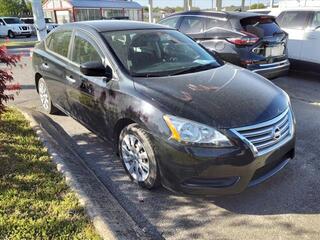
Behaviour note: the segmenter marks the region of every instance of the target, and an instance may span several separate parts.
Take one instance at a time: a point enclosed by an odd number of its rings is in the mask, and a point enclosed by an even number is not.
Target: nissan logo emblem
[[[273,130],[273,138],[274,140],[278,140],[281,136],[281,129],[279,127],[275,127]]]

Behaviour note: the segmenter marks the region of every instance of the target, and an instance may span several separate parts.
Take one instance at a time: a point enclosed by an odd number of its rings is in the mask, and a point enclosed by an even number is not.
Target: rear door
[[[281,13],[277,19],[277,21],[281,28],[288,33],[288,38],[289,36],[287,47],[288,45],[288,54],[289,58],[293,59],[300,60],[301,58],[302,47],[304,43],[305,31],[308,25],[312,12],[308,11],[286,11]]]
[[[304,35],[304,42],[302,45],[301,58],[302,60],[320,64],[320,11],[314,13],[312,17],[308,28],[306,28]]]
[[[240,23],[243,29],[242,33],[243,33],[249,36],[255,36],[259,38],[259,40],[256,45],[253,46],[252,52],[257,55],[262,56],[268,59],[268,61],[272,61],[283,60],[286,54],[286,47],[287,35],[279,26],[276,22],[274,17],[270,16],[257,16],[245,18],[240,20]]]
[[[66,95],[65,91],[66,77],[66,69],[69,62],[68,57],[70,45],[70,42],[72,34],[72,30],[60,30],[62,31],[57,31],[52,34],[46,39],[45,43],[47,54],[41,56],[41,64],[40,69],[48,87],[51,98],[53,103],[66,110]]]

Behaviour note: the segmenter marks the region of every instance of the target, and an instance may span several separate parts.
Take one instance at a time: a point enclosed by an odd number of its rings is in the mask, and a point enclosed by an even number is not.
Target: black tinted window
[[[179,19],[178,17],[174,17],[166,19],[160,21],[159,24],[160,24],[174,28],[176,28],[177,23]]]
[[[282,32],[282,31],[276,22],[274,18],[266,16],[263,16],[259,17],[254,17],[246,18],[241,20],[241,24],[245,31],[253,34],[259,37],[263,37],[272,36],[276,33]]]
[[[78,64],[80,64],[92,61],[97,61],[101,62],[101,58],[94,46],[88,41],[76,35],[74,43],[74,47],[72,55],[72,61]]]
[[[196,33],[201,33],[205,31],[205,24],[206,18],[189,16],[191,17],[184,17],[181,24],[180,29],[181,32],[189,34]]]
[[[291,12],[286,12],[278,21],[279,24],[282,28],[295,29],[301,30],[305,28],[310,15],[310,12],[304,11],[293,11]]]
[[[68,56],[68,52],[70,40],[72,32],[70,31],[60,31],[52,34],[48,40],[47,45],[48,48],[52,51],[62,56],[66,57]]]
[[[319,27],[320,25],[320,12],[316,12],[313,18],[311,27],[314,28]]]
[[[208,18],[207,21],[207,25],[206,29],[209,30],[213,28],[230,28],[230,26],[227,20],[224,21],[222,20],[212,18]]]

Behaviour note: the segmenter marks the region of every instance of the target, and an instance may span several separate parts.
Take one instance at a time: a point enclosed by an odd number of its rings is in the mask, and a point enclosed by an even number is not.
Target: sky
[[[154,6],[157,7],[163,7],[167,6],[172,7],[179,6],[183,6],[183,0],[153,0]],[[193,0],[193,6],[201,8],[201,9],[205,9],[212,8],[212,0]],[[241,0],[223,0],[223,6],[227,6],[234,5],[240,6],[241,4]],[[250,1],[251,3],[251,4],[260,2],[261,3],[268,4],[269,0],[246,0],[246,5],[249,5]],[[148,6],[148,0],[133,0],[144,6]]]

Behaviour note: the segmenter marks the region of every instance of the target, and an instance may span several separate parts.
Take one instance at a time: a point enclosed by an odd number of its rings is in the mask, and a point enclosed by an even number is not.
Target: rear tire
[[[11,38],[15,38],[15,34],[10,30],[8,32],[8,37]]]
[[[122,130],[119,139],[118,145],[120,158],[125,169],[131,180],[138,183],[142,188],[152,189],[156,188],[160,186],[160,176],[158,164],[155,156],[154,145],[151,139],[149,134],[137,124],[130,124]]]
[[[46,113],[47,112],[49,114],[54,114],[60,111],[52,104],[52,103],[48,88],[47,89],[47,85],[44,79],[42,78],[40,78],[38,84],[38,91],[42,107]]]

